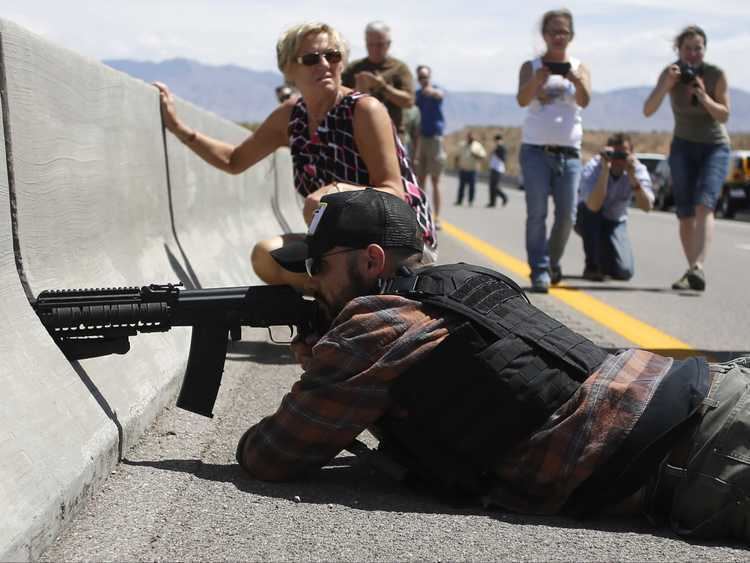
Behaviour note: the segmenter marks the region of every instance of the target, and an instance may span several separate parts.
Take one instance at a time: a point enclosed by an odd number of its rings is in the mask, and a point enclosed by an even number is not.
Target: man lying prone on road
[[[732,537],[750,541],[750,357],[723,364],[710,364],[700,357],[681,361],[634,349],[612,354],[533,307],[515,282],[492,270],[466,264],[420,267],[422,240],[414,211],[396,196],[370,189],[324,196],[305,240],[274,252],[274,258],[288,270],[309,272],[320,305],[331,320],[327,334],[297,339],[292,349],[305,372],[283,399],[278,411],[249,429],[238,443],[237,460],[251,476],[264,480],[294,480],[326,464],[367,428],[380,439],[380,450],[409,469],[409,480],[449,497],[467,499],[519,513],[588,516],[624,504],[646,515],[656,525],[667,524],[680,535],[705,538]]]

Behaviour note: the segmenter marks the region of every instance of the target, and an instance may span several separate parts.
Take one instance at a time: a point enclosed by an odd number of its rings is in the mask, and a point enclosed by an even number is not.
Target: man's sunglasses
[[[329,50],[322,52],[314,52],[303,55],[296,58],[295,61],[306,66],[313,66],[320,63],[323,56],[329,63],[334,64],[340,62],[342,59],[342,53],[338,50]]]
[[[319,274],[322,266],[323,258],[334,255],[362,249],[358,248],[348,248],[342,250],[331,252],[314,257],[306,258],[305,261],[305,268],[309,278]]]

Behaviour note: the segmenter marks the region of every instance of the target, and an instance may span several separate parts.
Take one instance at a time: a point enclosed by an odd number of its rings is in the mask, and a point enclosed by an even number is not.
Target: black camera
[[[571,64],[568,62],[547,62],[545,61],[543,65],[550,69],[550,74],[557,75],[566,76],[571,69]]]
[[[621,151],[616,151],[612,149],[607,149],[604,151],[607,159],[612,160],[625,160],[629,157],[629,153]]]
[[[679,68],[680,72],[680,81],[684,84],[691,84],[695,81],[696,77],[702,75],[700,67],[695,67],[687,63],[680,61],[676,63]]]

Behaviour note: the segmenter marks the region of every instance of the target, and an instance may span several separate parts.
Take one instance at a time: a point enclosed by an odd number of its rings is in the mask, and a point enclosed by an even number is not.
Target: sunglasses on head
[[[322,268],[323,258],[334,255],[344,253],[360,250],[360,248],[348,248],[342,250],[331,252],[314,257],[305,258],[305,268],[309,277],[312,277],[320,273]]]
[[[306,66],[313,66],[320,63],[323,56],[329,63],[334,64],[340,62],[342,59],[342,53],[338,50],[329,50],[322,52],[313,52],[300,56],[295,59],[297,63],[300,63]]]

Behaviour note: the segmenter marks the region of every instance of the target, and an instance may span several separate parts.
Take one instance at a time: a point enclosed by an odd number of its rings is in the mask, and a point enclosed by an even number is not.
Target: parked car
[[[731,152],[729,171],[724,183],[716,211],[717,215],[727,218],[733,218],[737,210],[750,207],[750,150],[736,150]]]
[[[665,211],[670,209],[674,204],[672,189],[672,183],[671,172],[668,160],[664,159],[658,163],[652,177],[653,189],[655,196],[654,208]]]
[[[641,163],[645,165],[651,177],[653,190],[655,195],[655,200],[654,207],[657,209],[667,210],[672,204],[671,185],[671,176],[666,155],[658,153],[636,153],[636,157]]]

